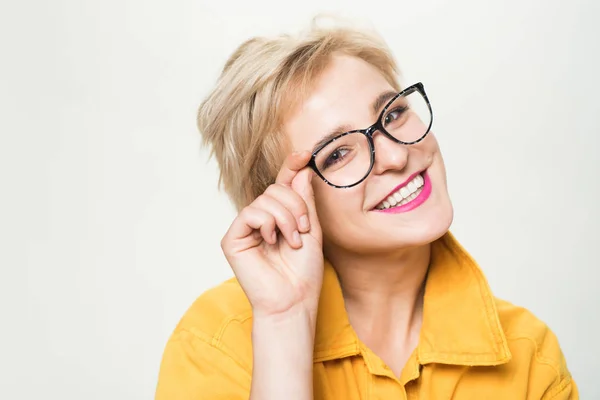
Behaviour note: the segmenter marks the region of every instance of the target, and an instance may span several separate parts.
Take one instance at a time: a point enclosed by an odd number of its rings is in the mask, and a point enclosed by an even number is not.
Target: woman
[[[204,293],[185,314],[166,346],[155,398],[159,399],[577,399],[577,390],[554,334],[529,312],[494,297],[479,267],[448,231],[453,217],[442,156],[432,129],[432,107],[421,82],[400,89],[396,64],[387,47],[376,35],[352,29],[314,27],[302,37],[255,38],[241,45],[227,62],[215,88],[199,108],[199,128],[218,159],[223,185],[239,212],[222,241],[222,249],[236,277]]]

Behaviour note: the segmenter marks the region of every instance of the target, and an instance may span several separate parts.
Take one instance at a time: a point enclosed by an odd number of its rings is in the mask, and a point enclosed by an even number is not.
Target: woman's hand
[[[322,233],[316,212],[311,180],[313,173],[310,169],[305,167],[310,157],[310,152],[292,153],[286,158],[274,184],[268,187],[265,192],[239,213],[222,240],[221,245],[225,255],[253,308],[254,317],[273,317],[284,316],[298,311],[307,312],[311,317],[311,322],[315,322],[323,274],[323,262]]]

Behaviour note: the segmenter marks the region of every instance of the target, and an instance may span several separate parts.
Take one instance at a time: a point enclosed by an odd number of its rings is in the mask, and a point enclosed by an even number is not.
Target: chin
[[[362,226],[347,230],[344,235],[337,235],[344,239],[336,243],[328,243],[328,248],[340,248],[360,254],[382,254],[394,252],[400,249],[427,245],[442,237],[448,230],[453,220],[453,209],[449,199],[447,202],[439,203],[419,218],[401,223],[381,224],[381,221]]]
[[[442,201],[436,202],[435,206],[428,209],[425,216],[423,215],[415,226],[410,226],[410,240],[407,236],[407,240],[417,245],[422,245],[431,243],[443,236],[449,229],[453,221],[454,216],[454,212],[452,204],[449,198],[445,197]]]
[[[435,206],[424,208],[418,217],[404,223],[396,225],[383,226],[379,235],[389,237],[393,243],[387,243],[387,247],[411,247],[427,245],[442,237],[449,229],[453,221],[454,215],[454,211],[450,201],[447,197],[442,201],[435,202]]]
[[[423,245],[431,243],[443,236],[449,229],[453,220],[453,210],[451,206],[446,210],[440,210],[440,212],[433,215],[429,218],[423,219],[418,226],[412,227],[409,229],[404,229],[403,235],[406,239],[407,245]]]

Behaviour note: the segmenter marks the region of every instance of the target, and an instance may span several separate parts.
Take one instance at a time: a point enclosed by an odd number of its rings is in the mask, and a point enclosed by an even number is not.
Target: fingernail
[[[310,229],[308,217],[306,215],[302,215],[299,220],[300,228],[304,233]]]
[[[302,245],[302,242],[298,231],[294,231],[293,234],[293,239],[296,244],[300,246]]]
[[[275,243],[276,243],[277,239],[277,234],[274,232],[273,231],[272,238],[272,242]]]

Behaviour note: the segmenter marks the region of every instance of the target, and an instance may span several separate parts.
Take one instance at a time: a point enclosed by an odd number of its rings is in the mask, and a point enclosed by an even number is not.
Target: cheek
[[[419,150],[426,158],[428,163],[435,163],[436,167],[443,170],[445,169],[443,160],[438,141],[433,133],[430,133],[420,144]]]
[[[315,196],[315,200],[317,211],[322,227],[324,234],[331,233],[348,226],[348,222],[357,216],[362,210],[361,194],[358,190],[333,188],[324,183],[322,184],[313,185]]]
[[[324,228],[327,220],[336,219],[336,212],[338,209],[337,205],[338,201],[337,200],[334,192],[336,189],[329,186],[323,183],[319,183],[314,190],[315,198],[315,202],[319,218]]]
[[[447,190],[447,175],[444,160],[440,150],[439,143],[434,135],[431,132],[423,142],[423,153],[426,155],[428,163],[430,166],[429,172],[430,176],[436,185]]]
[[[430,137],[430,142],[428,143],[429,151],[431,155],[435,160],[437,162],[441,165],[438,166],[444,171],[445,171],[445,167],[443,158],[441,150],[439,146],[439,143],[436,138],[435,135],[431,134]]]
[[[428,153],[435,153],[439,152],[439,144],[435,135],[433,132],[430,132],[425,139],[421,142],[423,150]]]

